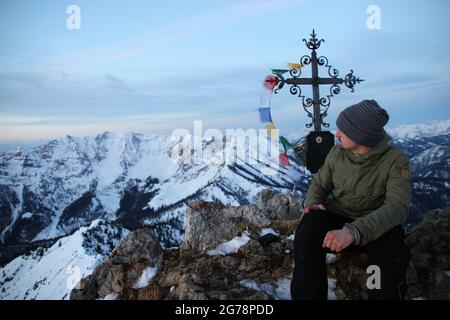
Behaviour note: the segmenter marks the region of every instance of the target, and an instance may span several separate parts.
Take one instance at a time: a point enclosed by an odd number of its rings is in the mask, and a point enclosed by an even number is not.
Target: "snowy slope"
[[[394,138],[412,139],[418,137],[429,137],[448,134],[450,133],[450,119],[446,119],[448,120],[434,121],[424,124],[401,125],[394,127],[387,127],[387,132]]]
[[[118,243],[129,231],[117,226],[101,220],[95,220],[90,226],[81,228],[73,234],[61,239],[51,247],[47,249],[40,248],[27,255],[18,257],[0,269],[0,300],[12,299],[16,300],[29,299],[68,299],[71,290],[81,278],[89,275],[102,260],[107,257]]]
[[[450,146],[436,146],[426,150],[417,155],[411,159],[412,170],[416,176],[425,177],[430,177],[443,178],[450,182]]]
[[[187,202],[194,199],[214,200],[236,205],[255,201],[258,192],[267,187],[284,191],[292,189],[294,179],[307,179],[310,175],[302,168],[295,166],[288,172],[284,167],[268,173],[267,168],[278,164],[278,148],[271,154],[258,153],[257,140],[253,139],[246,143],[231,136],[222,139],[206,138],[200,142],[199,152],[192,152],[190,147],[193,140],[191,136],[180,137],[134,134],[114,134],[106,132],[94,137],[77,138],[68,136],[28,150],[18,148],[0,156],[0,243],[14,244],[46,239],[67,235],[99,218],[118,221],[129,229],[145,225],[158,225],[172,221],[165,231],[173,244],[177,242],[183,221],[183,213]]]

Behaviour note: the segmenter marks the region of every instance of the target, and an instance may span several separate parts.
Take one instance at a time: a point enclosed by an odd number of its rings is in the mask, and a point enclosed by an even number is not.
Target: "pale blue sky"
[[[450,3],[444,0],[390,1],[358,0],[336,1],[317,0],[191,1],[156,1],[56,0],[50,1],[0,0],[0,144],[50,138],[66,135],[93,135],[107,130],[117,132],[166,133],[180,127],[192,130],[194,120],[203,120],[205,127],[226,128],[261,128],[256,110],[262,81],[272,68],[285,67],[287,62],[297,62],[302,55],[309,53],[301,40],[315,28],[319,37],[327,40],[318,51],[344,76],[351,69],[367,81],[358,86],[353,94],[343,86],[340,95],[333,98],[327,121],[334,124],[337,114],[345,107],[366,98],[376,99],[391,115],[390,125],[424,122],[450,118],[450,41],[448,36]],[[283,134],[303,128],[308,120],[297,99],[285,89],[272,99],[273,119]],[[381,30],[369,30],[366,25],[367,7],[373,3],[381,8]],[[66,29],[67,8],[72,3],[81,8],[81,30]],[[324,77],[327,71],[321,68],[321,73]]]

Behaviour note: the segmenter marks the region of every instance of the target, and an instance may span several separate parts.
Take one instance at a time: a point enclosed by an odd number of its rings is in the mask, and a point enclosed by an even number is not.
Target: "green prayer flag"
[[[293,148],[293,146],[285,137],[281,136],[280,137],[280,141],[282,144],[285,151],[287,152],[288,149]]]
[[[284,73],[291,71],[287,69],[271,69],[273,74],[274,74],[281,77]]]

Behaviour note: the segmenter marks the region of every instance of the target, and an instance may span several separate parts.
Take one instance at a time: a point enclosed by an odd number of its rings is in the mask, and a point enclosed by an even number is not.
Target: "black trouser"
[[[322,247],[324,237],[328,231],[342,229],[345,223],[352,222],[353,219],[327,211],[314,210],[304,216],[296,231],[294,244],[295,256],[295,264],[291,284],[291,297],[295,300],[326,300],[328,292],[326,253],[331,253],[331,251]],[[386,300],[397,300],[403,298],[406,290],[406,271],[410,257],[410,253],[404,242],[404,233],[401,226],[397,226],[389,231],[379,238],[361,247],[351,245],[346,250],[361,250],[368,254],[368,264],[379,266],[381,277],[381,289],[369,289],[369,298],[375,300],[381,299]]]

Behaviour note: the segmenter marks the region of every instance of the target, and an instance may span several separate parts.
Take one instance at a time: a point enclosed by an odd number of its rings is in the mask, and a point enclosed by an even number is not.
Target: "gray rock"
[[[450,209],[437,209],[431,211],[425,215],[423,221],[413,228],[410,234],[406,237],[405,241],[411,252],[412,256],[407,275],[408,281],[408,298],[450,299],[450,286],[449,277],[446,271],[450,270]]]
[[[303,209],[301,205],[302,202],[298,195],[291,193],[283,193],[275,192],[269,189],[261,190],[260,196],[258,200],[256,205],[263,213],[266,218],[272,221],[275,220],[290,220],[299,218],[299,217]]]
[[[162,249],[159,243],[158,238],[153,232],[148,229],[139,229],[126,236],[120,244],[114,249],[110,258],[112,264],[131,264],[142,261],[145,261],[152,265],[158,265],[160,257],[161,257]]]
[[[184,240],[181,246],[181,250],[191,250],[201,252],[207,249],[215,246],[236,236],[238,232],[242,229],[239,225],[241,218],[236,215],[234,210],[230,210],[223,212],[223,206],[212,202],[200,201],[194,201],[188,205],[185,216],[185,231]]]
[[[189,204],[185,216],[185,235],[183,243],[181,245],[181,250],[193,250],[199,252],[205,251],[233,238],[248,227],[262,228],[269,226],[274,220],[291,220],[299,217],[301,210],[301,202],[297,195],[289,193],[279,193],[268,190],[263,190],[260,195],[257,205],[245,205],[237,207],[224,207],[223,205],[211,202],[201,201],[194,201]]]
[[[125,289],[132,288],[142,273],[145,268],[150,266],[159,268],[162,262],[162,249],[158,238],[149,229],[139,229],[127,235],[119,245],[115,248],[110,256],[94,270],[93,274],[81,280],[78,286],[72,290],[70,298],[73,300],[94,299],[100,298],[112,293],[122,294]]]

